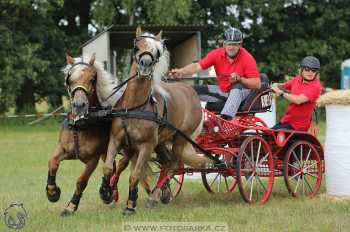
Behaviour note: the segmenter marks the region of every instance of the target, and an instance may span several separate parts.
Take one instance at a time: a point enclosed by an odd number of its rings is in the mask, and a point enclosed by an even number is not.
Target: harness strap
[[[131,111],[119,110],[111,109],[113,110],[105,111],[102,113],[97,112],[93,112],[89,113],[88,117],[100,117],[101,115],[105,115],[106,117],[113,118],[117,117],[126,118],[130,118],[147,120],[152,121],[158,124],[158,125],[167,127],[174,131],[175,131],[176,134],[180,134],[183,137],[189,142],[196,148],[202,152],[206,157],[218,163],[218,164],[222,162],[218,159],[218,158],[211,155],[211,153],[206,150],[199,145],[183,132],[177,128],[169,122],[162,117],[160,117],[157,113],[149,111],[143,111],[135,110]]]
[[[130,141],[131,141],[130,138],[129,134],[127,130],[127,126],[125,120],[125,118],[122,118],[122,123],[125,134],[125,140],[127,148],[130,148],[130,144],[131,146]]]
[[[74,147],[74,159],[80,159],[80,155],[79,140],[79,129],[75,128],[73,130]]]

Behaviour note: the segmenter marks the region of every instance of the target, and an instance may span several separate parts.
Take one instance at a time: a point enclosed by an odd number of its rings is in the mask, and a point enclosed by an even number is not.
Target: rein
[[[110,109],[108,110],[101,110],[94,112],[89,112],[88,117],[95,118],[102,118],[100,117],[109,118],[116,118],[116,117],[132,119],[140,119],[152,121],[158,124],[159,126],[166,127],[172,130],[177,134],[181,135],[183,137],[195,147],[202,152],[208,158],[214,161],[219,164],[222,162],[218,159],[218,158],[211,155],[211,153],[206,150],[199,145],[183,132],[177,128],[163,117],[160,117],[158,113],[157,112],[138,110],[133,110],[125,111],[125,109]]]
[[[126,80],[122,82],[122,83],[115,87],[114,86],[114,91],[105,99],[102,101],[106,101],[111,97],[117,92],[126,84],[131,80],[135,78],[138,74],[136,74],[130,77]]]

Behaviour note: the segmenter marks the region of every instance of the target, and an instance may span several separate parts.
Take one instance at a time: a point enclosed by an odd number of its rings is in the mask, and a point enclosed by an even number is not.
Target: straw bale
[[[333,105],[350,105],[350,90],[334,90],[336,91],[331,91],[321,96],[317,101],[317,106],[322,107],[320,106]]]

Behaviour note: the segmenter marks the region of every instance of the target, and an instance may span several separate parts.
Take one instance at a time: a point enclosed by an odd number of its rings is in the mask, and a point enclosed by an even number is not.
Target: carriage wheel
[[[237,183],[237,179],[235,175],[235,170],[232,168],[228,168],[224,170],[218,170],[217,172],[213,173],[203,172],[201,173],[202,179],[203,184],[207,191],[211,193],[228,193],[233,191]],[[235,158],[235,154],[232,152],[223,148],[216,148],[218,149],[209,150],[213,153],[221,160],[225,160],[226,164],[227,163],[233,164],[233,162]]]
[[[253,203],[257,202],[264,203],[268,200],[272,190],[274,178],[274,165],[273,156],[270,148],[267,142],[260,136],[248,136],[243,142],[241,146],[237,160],[237,170],[236,168],[238,184],[240,192],[244,200],[248,203]]]
[[[162,195],[161,199],[162,203],[166,204],[170,202],[175,199],[180,192],[183,184],[184,178],[184,173],[179,173],[181,174],[176,174],[172,176],[162,189]]]
[[[286,186],[290,194],[294,197],[308,197],[313,198],[317,193],[320,187],[322,178],[322,165],[320,156],[318,152],[312,144],[306,141],[301,140],[294,142],[288,150],[284,159],[284,178]]]
[[[162,192],[161,201],[166,204],[170,202],[176,198],[180,192],[184,181],[184,174],[181,170],[183,169],[183,165],[181,165],[178,172],[174,175],[167,181],[165,183],[161,188],[162,188]],[[159,163],[157,163],[153,162],[151,166],[152,170],[155,175],[155,177],[153,181],[151,181],[151,186],[155,186],[159,183],[164,181],[168,174],[166,169],[162,168]]]

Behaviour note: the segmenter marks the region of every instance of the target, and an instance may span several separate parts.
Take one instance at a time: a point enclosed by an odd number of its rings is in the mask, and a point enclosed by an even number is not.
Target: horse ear
[[[74,60],[67,52],[66,54],[66,58],[67,64],[72,65],[74,64]]]
[[[160,41],[162,37],[162,31],[160,31],[156,36],[156,40]]]
[[[140,26],[138,26],[136,30],[136,38],[141,36],[142,34],[142,30]]]
[[[96,55],[95,54],[94,52],[90,59],[89,64],[92,65],[94,64]]]

